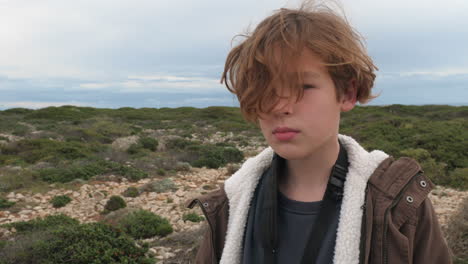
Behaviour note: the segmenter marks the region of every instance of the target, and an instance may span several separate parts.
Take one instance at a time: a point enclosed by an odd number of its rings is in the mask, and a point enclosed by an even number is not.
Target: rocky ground
[[[203,230],[204,222],[196,223],[181,220],[183,215],[190,212],[201,214],[201,210],[197,207],[191,210],[185,208],[185,202],[189,199],[213,190],[227,178],[229,168],[217,169],[205,169],[191,168],[190,171],[180,173],[176,176],[170,178],[179,189],[160,193],[144,192],[135,198],[124,197],[129,208],[142,208],[168,218],[174,228],[174,233],[165,239],[151,239],[147,241],[153,246],[149,249],[161,260],[159,263],[182,263],[180,256],[193,254],[194,247],[193,242],[199,239]],[[94,181],[77,185],[75,190],[55,189],[43,194],[21,193],[10,192],[7,196],[8,200],[17,202],[21,206],[16,209],[0,211],[0,224],[23,221],[52,214],[64,213],[83,222],[90,222],[102,220],[100,213],[111,195],[120,195],[130,186],[140,187],[158,179],[146,179],[135,182],[129,182],[124,179],[115,178],[115,181]],[[461,201],[468,196],[468,192],[463,192],[438,186],[432,192],[430,196],[442,226],[446,225],[451,215],[455,213]],[[69,195],[73,200],[64,207],[58,209],[53,207],[49,201],[56,195]],[[5,229],[0,229],[0,238],[8,236],[11,232]]]

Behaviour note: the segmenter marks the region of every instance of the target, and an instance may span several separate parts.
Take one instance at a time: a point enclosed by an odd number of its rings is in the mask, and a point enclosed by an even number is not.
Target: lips
[[[300,132],[299,130],[286,127],[279,127],[273,130],[273,134],[278,140],[283,141],[287,141],[292,139]]]

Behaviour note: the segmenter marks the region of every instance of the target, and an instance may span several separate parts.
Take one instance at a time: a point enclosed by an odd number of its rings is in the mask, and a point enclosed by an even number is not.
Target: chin
[[[271,146],[275,152],[276,153],[283,158],[287,160],[298,160],[306,158],[307,154],[306,153],[303,149],[291,147],[279,146],[275,146],[271,145]]]

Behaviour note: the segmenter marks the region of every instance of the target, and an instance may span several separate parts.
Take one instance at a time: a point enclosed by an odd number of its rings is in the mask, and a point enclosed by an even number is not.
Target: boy
[[[408,158],[394,159],[381,151],[366,152],[353,138],[338,134],[341,112],[350,111],[358,101],[363,103],[372,98],[370,91],[373,85],[376,68],[367,54],[359,36],[346,21],[327,8],[308,10],[302,8],[298,10],[281,9],[261,22],[250,36],[232,50],[228,56],[222,80],[230,91],[237,95],[242,113],[247,119],[258,123],[269,147],[255,157],[248,159],[238,171],[224,183],[221,189],[191,201],[189,207],[200,204],[210,227],[198,251],[196,263],[248,264],[259,263],[451,263],[449,250],[443,237],[432,206],[427,196],[433,185],[422,173],[421,167],[413,160]]]

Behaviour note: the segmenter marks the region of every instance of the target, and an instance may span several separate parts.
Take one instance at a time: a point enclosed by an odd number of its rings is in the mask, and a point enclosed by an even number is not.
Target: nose
[[[294,106],[295,102],[295,100],[290,97],[286,97],[288,98],[280,98],[273,108],[272,111],[275,115],[281,115],[281,116],[285,115],[289,115],[293,113]]]

